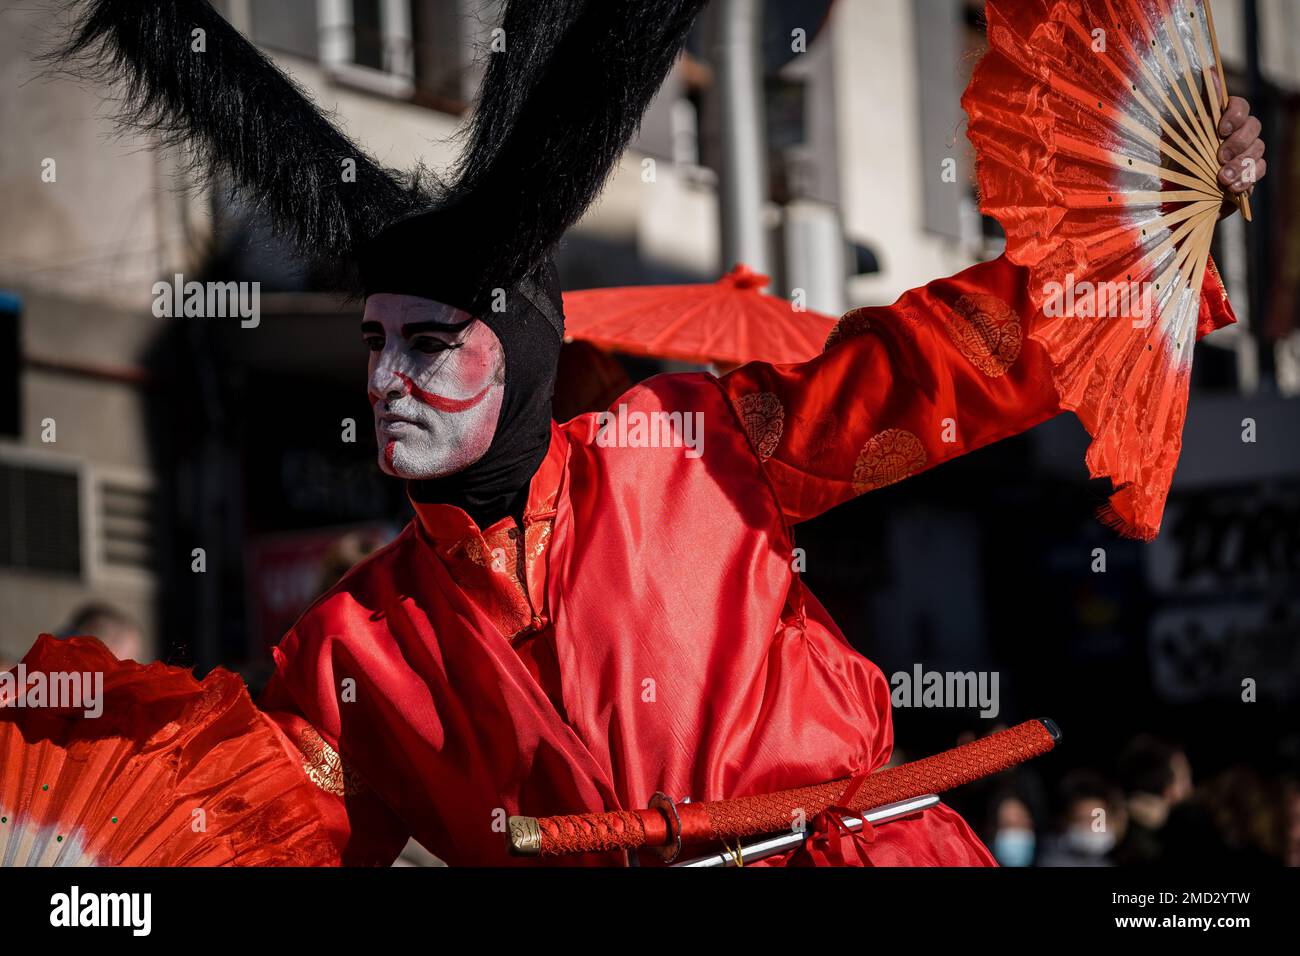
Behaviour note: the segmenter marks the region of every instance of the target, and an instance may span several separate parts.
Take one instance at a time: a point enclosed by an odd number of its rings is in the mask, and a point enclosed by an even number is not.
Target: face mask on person
[[[1112,833],[1105,831],[1095,831],[1089,827],[1069,827],[1064,836],[1064,843],[1067,848],[1080,855],[1095,858],[1103,857],[1112,850],[1115,844],[1115,838]]]
[[[991,850],[1000,865],[1007,867],[1029,867],[1033,862],[1036,845],[1036,838],[1033,830],[1023,828],[1007,827],[998,831],[993,840]]]

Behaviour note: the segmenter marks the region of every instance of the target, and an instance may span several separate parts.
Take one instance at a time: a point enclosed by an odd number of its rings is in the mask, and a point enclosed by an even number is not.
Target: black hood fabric
[[[556,372],[563,335],[562,304],[558,273],[549,259],[534,277],[527,278],[505,297],[505,310],[496,313],[490,309],[478,316],[500,339],[505,359],[504,395],[493,439],[484,456],[466,469],[443,478],[408,482],[410,497],[417,502],[454,505],[466,511],[482,531],[509,514],[521,519],[531,478],[546,455],[549,446]]]

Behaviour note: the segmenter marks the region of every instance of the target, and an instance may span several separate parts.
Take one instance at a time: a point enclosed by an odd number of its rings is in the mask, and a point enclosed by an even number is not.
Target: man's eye
[[[363,339],[368,349],[373,352],[381,352],[384,346],[384,338],[377,336],[366,336]]]
[[[411,341],[411,348],[426,354],[434,354],[461,347],[459,343],[451,343],[435,337],[419,337]]]

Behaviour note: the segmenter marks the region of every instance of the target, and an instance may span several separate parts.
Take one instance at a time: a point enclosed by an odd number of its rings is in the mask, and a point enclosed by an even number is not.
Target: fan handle
[[[1219,81],[1220,94],[1224,101],[1223,108],[1227,108],[1228,91],[1222,56],[1217,35],[1212,7],[1213,0],[1205,0],[1204,4],[1209,32]],[[1244,192],[1234,195],[1233,199],[1247,222],[1253,222],[1253,213],[1248,193]]]

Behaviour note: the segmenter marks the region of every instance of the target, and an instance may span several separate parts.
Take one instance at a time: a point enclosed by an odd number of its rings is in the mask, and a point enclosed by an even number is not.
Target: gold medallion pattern
[[[849,339],[868,333],[872,327],[865,308],[850,311],[839,319],[827,338],[823,351],[827,351]]]
[[[1002,298],[986,294],[964,295],[953,304],[951,321],[942,324],[949,337],[967,359],[988,377],[995,378],[1005,375],[1019,357],[1023,342],[1023,329],[1018,315]]]
[[[922,469],[927,461],[925,450],[916,435],[904,429],[889,429],[874,436],[864,446],[856,462],[852,479],[855,492],[860,494],[896,483]]]
[[[766,392],[744,395],[739,400],[739,412],[743,427],[758,453],[760,460],[767,461],[775,452],[783,432],[785,412],[782,403],[776,394]]]
[[[303,757],[303,767],[310,780],[323,791],[339,796],[359,793],[362,789],[361,780],[350,767],[345,766],[340,754],[313,728],[307,727],[300,732],[296,743]]]

